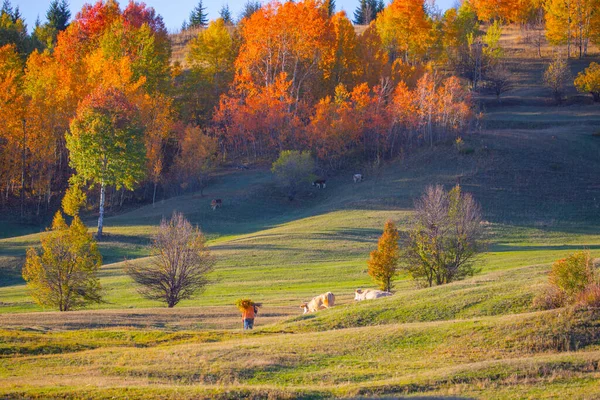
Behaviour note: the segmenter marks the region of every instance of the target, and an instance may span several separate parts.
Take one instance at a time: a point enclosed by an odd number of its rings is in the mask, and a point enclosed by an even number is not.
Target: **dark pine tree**
[[[197,6],[192,11],[190,15],[190,19],[189,26],[192,27],[205,27],[208,23],[208,14],[204,11],[207,9],[203,6],[203,2],[204,1],[200,0]]]
[[[385,8],[385,4],[383,0],[360,0],[359,6],[357,8],[354,13],[354,17],[353,22],[358,25],[368,25],[372,21],[376,19],[378,13],[382,11]]]
[[[46,14],[49,26],[50,26],[58,31],[62,31],[66,29],[71,16],[71,14],[67,0],[53,0]]]
[[[221,10],[219,12],[220,18],[222,18],[226,25],[227,24],[233,24],[233,21],[231,13],[228,4],[222,6]]]
[[[240,16],[240,20],[245,19],[243,18],[248,18],[253,14],[262,8],[261,3],[258,1],[252,0],[248,0],[245,4],[242,12]]]
[[[10,1],[11,0],[4,0],[2,4],[2,7],[0,11],[1,14],[6,14],[10,16],[13,17],[13,12],[12,5]]]
[[[335,0],[326,0],[325,2],[325,6],[327,10],[328,16],[331,17],[335,14],[336,4],[335,5]]]

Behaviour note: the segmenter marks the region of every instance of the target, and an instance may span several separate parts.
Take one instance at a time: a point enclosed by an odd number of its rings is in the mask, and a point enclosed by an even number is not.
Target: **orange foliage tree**
[[[409,62],[413,63],[423,56],[426,50],[431,43],[431,23],[430,19],[425,12],[424,0],[393,0],[380,14],[375,22],[377,29],[382,41],[383,45],[387,50],[391,61],[393,61],[397,58],[402,58],[405,62]]]
[[[379,238],[377,249],[372,251],[368,263],[368,273],[379,286],[381,290],[390,291],[393,286],[392,278],[396,275],[399,258],[399,233],[393,221],[389,220],[385,223],[383,235]]]
[[[242,21],[240,31],[243,44],[236,62],[237,73],[235,79],[235,84],[245,89],[255,86],[263,87],[275,84],[282,73],[286,74],[290,82],[288,90],[297,105],[302,95],[308,93],[308,89],[318,90],[316,83],[319,82],[320,66],[331,64],[331,58],[335,56],[330,50],[335,37],[332,31],[330,21],[320,2],[315,0],[305,0],[300,2],[269,3]]]

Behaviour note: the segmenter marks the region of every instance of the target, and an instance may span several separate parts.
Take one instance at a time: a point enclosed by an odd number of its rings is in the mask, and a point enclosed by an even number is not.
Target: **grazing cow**
[[[328,308],[334,306],[335,301],[335,297],[333,293],[327,291],[327,293],[314,297],[310,302],[301,304],[300,307],[304,309],[304,314],[319,311],[317,310]]]
[[[324,189],[326,186],[326,180],[322,179],[317,180],[313,181],[312,186],[316,186],[318,188]]]
[[[211,207],[213,211],[222,206],[222,199],[213,199],[211,202]]]
[[[368,289],[364,290],[358,289],[355,292],[355,300],[358,301],[374,299],[376,299],[384,297],[392,296],[392,293],[379,290]]]
[[[363,175],[361,174],[355,174],[354,173],[353,178],[354,183],[361,182],[363,181]]]

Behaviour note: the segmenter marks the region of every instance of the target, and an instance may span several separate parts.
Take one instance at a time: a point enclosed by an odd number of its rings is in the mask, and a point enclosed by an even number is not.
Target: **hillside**
[[[530,302],[546,281],[551,262],[584,247],[600,258],[600,157],[600,107],[570,88],[568,105],[556,107],[539,81],[546,59],[537,59],[513,46],[509,66],[517,83],[500,101],[485,93],[478,99],[485,114],[480,130],[464,137],[468,151],[458,152],[452,142],[415,150],[396,161],[361,168],[366,181],[354,185],[351,170],[330,175],[324,191],[308,186],[295,202],[288,201],[266,168],[220,170],[204,193],[172,198],[107,218],[105,228],[107,236],[99,245],[105,262],[100,275],[106,302],[92,309],[63,313],[43,311],[31,301],[19,273],[26,247],[38,245],[41,233],[21,235],[26,228],[3,226],[0,249],[0,397],[5,398],[256,398],[309,398],[393,396],[451,398],[600,398],[600,315],[597,309],[536,311]],[[489,244],[477,263],[481,273],[466,280],[428,289],[417,288],[405,275],[397,277],[394,297],[355,304],[352,291],[359,287],[374,287],[366,272],[366,260],[388,218],[405,230],[415,199],[431,184],[453,185],[458,182],[482,204]],[[142,298],[123,271],[124,259],[139,263],[148,262],[148,241],[161,219],[178,210],[205,232],[218,262],[207,292],[172,309]],[[235,299],[247,296],[264,303],[254,332],[242,333]],[[330,289],[339,303],[334,308],[303,317],[299,303]],[[223,207],[213,212],[209,204],[212,198],[223,198]],[[590,60],[571,62],[574,73],[582,69]]]

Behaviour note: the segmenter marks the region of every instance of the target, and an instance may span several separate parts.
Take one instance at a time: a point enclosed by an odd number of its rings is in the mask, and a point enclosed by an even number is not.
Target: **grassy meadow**
[[[100,274],[105,303],[83,310],[64,313],[40,309],[28,295],[20,272],[26,248],[38,245],[44,228],[0,221],[0,398],[143,398],[147,399],[252,398],[410,397],[511,399],[518,398],[600,398],[600,310],[534,310],[531,301],[545,283],[552,262],[576,250],[589,249],[593,257],[600,257],[600,107],[573,93],[567,106],[556,107],[538,81],[542,63],[517,46],[511,50],[511,69],[519,84],[498,103],[492,95],[481,98],[485,115],[480,130],[464,138],[469,151],[459,152],[451,142],[417,150],[392,163],[360,167],[366,181],[354,185],[351,170],[327,177],[327,189],[306,188],[293,203],[278,189],[268,168],[219,171],[202,197],[198,193],[167,199],[105,219],[105,238],[99,244],[104,261]],[[406,228],[415,201],[429,184],[442,184],[449,188],[458,182],[480,202],[486,222],[487,248],[476,261],[480,272],[472,278],[438,287],[420,288],[402,274],[395,279],[395,296],[375,301],[353,302],[353,289],[375,287],[366,272],[366,261],[388,219],[395,220],[401,230]],[[161,218],[169,216],[178,210],[203,230],[218,261],[206,292],[171,309],[141,297],[123,270],[124,262],[148,263],[148,243]],[[239,313],[232,303],[242,296],[264,303],[253,332],[242,333]],[[304,316],[298,304],[328,290],[336,294],[335,308]],[[210,207],[211,198],[223,198],[223,207],[213,212]],[[91,216],[87,222],[93,231],[95,221]],[[584,64],[573,62],[575,72]]]

